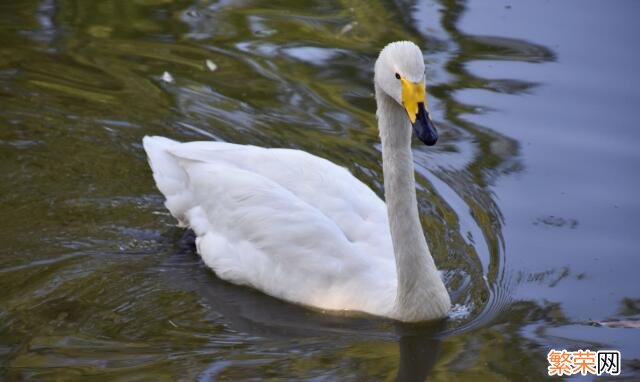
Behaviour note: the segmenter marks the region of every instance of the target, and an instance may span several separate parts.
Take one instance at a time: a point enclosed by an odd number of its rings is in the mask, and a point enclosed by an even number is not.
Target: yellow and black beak
[[[432,146],[437,142],[438,134],[426,108],[426,94],[424,81],[417,83],[412,83],[404,78],[400,78],[402,85],[402,102],[404,106],[417,137],[428,146]]]

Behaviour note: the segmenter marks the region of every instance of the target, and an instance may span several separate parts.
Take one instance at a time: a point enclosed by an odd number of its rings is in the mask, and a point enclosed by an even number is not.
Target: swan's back
[[[196,232],[198,252],[219,277],[234,283],[248,285],[285,300],[326,309],[351,309],[384,316],[392,306],[396,288],[395,263],[393,255],[385,205],[368,187],[354,177],[345,169],[323,159],[301,151],[285,149],[269,149],[218,142],[201,142],[181,143],[160,137],[145,137],[144,144],[157,186],[165,196],[167,209],[183,224]]]

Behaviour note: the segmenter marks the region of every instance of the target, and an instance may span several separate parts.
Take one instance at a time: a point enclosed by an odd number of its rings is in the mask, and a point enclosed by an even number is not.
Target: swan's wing
[[[182,144],[161,138],[145,138],[144,144],[159,188],[167,199],[167,207],[196,232],[198,251],[206,262],[221,278],[235,283],[248,285],[285,300],[328,309],[353,309],[381,315],[392,305],[396,288],[395,265],[392,252],[382,255],[379,248],[371,248],[371,242],[352,240],[331,216],[344,220],[350,219],[335,209],[348,208],[347,202],[338,200],[342,191],[351,198],[359,196],[346,183],[351,175],[344,169],[287,150],[280,154],[263,154],[271,150],[226,144],[203,145],[205,150],[192,144]],[[307,160],[302,169],[289,170],[301,165],[300,160]],[[313,169],[323,181],[307,173]],[[298,182],[285,175],[298,176]],[[275,180],[263,175],[272,174]],[[382,229],[370,223],[377,231]],[[362,192],[364,198],[372,196]],[[290,189],[276,181],[289,185]]]
[[[267,149],[258,147],[215,142],[190,142],[175,146],[169,150],[176,157],[204,163],[223,163],[231,168],[235,168],[254,173],[269,179],[287,190],[334,222],[348,240],[365,246],[371,255],[393,256],[386,207],[383,201],[368,187],[356,178],[346,169],[324,159],[299,150],[283,149]]]

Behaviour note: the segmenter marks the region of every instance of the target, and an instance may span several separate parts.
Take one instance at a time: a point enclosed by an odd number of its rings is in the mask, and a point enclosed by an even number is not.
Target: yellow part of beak
[[[417,83],[413,83],[409,81],[404,78],[401,78],[402,90],[402,102],[408,114],[411,123],[414,123],[416,119],[418,111],[418,103],[424,103],[426,108],[426,94],[424,81]]]

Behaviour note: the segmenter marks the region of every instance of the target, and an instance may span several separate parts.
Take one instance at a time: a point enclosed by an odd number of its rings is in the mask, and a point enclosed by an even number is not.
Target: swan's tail
[[[143,145],[148,157],[148,161],[153,173],[153,176],[157,187],[166,198],[165,205],[174,217],[178,219],[181,226],[186,226],[186,220],[184,217],[187,210],[192,207],[193,199],[188,187],[188,178],[186,172],[183,170],[178,161],[168,150],[181,144],[181,143],[167,138],[156,136],[145,136],[143,139]]]

